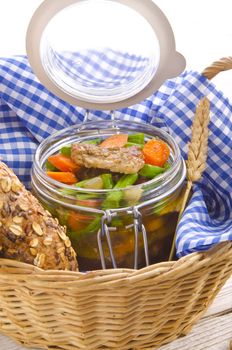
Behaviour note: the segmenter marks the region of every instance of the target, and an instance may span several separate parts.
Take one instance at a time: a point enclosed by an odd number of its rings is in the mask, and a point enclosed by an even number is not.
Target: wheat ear
[[[201,99],[197,107],[192,126],[192,137],[190,142],[188,146],[188,160],[186,161],[187,173],[187,184],[183,198],[178,218],[178,223],[184,210],[189,197],[190,192],[192,187],[192,184],[200,179],[202,174],[206,167],[207,153],[208,147],[208,137],[209,131],[208,126],[209,122],[210,106],[209,100],[205,97],[206,98]],[[176,232],[173,239],[171,250],[169,257],[169,261],[174,258],[175,248]]]

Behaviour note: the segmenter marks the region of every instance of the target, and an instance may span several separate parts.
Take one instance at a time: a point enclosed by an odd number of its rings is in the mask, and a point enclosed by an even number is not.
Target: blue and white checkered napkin
[[[194,251],[204,250],[213,244],[227,240],[232,240],[232,105],[214,85],[201,75],[195,72],[185,72],[180,77],[168,81],[154,94],[139,104],[115,112],[115,116],[127,120],[149,123],[167,129],[177,141],[184,157],[186,158],[187,144],[190,138],[192,119],[197,105],[202,96],[207,96],[211,104],[211,113],[208,162],[202,179],[194,185],[194,193],[179,225],[176,244],[179,257]],[[33,74],[25,56],[15,56],[14,58],[0,59],[0,157],[11,167],[24,183],[28,186],[30,179],[30,170],[32,163],[32,158],[38,143],[55,131],[83,121],[85,114],[85,110],[72,106],[49,93],[38,81]],[[91,111],[89,120],[110,119],[110,114],[102,111]]]

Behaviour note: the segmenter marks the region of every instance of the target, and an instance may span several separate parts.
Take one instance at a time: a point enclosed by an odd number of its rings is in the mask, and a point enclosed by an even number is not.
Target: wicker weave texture
[[[183,258],[176,262],[166,262],[154,265],[137,271],[120,269],[90,272],[86,274],[72,272],[44,271],[29,265],[4,259],[0,259],[0,321],[1,331],[27,346],[48,349],[72,350],[83,349],[89,350],[104,349],[132,350],[156,349],[163,344],[168,342],[189,331],[195,322],[207,308],[232,272],[232,242],[225,242],[204,253],[195,253]]]

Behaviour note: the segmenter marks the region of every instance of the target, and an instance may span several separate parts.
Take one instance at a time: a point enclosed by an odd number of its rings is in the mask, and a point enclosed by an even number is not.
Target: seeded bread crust
[[[44,269],[69,270],[74,271],[78,270],[76,254],[66,233],[66,227],[59,225],[58,220],[53,218],[49,212],[45,210],[34,196],[28,191],[25,188],[13,172],[2,162],[0,162],[0,257],[12,259],[31,264]]]

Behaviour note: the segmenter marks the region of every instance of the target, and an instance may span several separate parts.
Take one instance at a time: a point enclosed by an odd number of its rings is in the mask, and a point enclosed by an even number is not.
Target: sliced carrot
[[[84,228],[93,220],[94,220],[94,216],[83,214],[74,211],[70,211],[67,220],[67,224],[70,229],[75,230],[80,230]]]
[[[166,162],[168,159],[170,154],[170,150],[168,146],[164,141],[155,139],[152,139],[147,142],[143,148],[143,152],[145,163],[161,167],[163,167]]]
[[[63,172],[74,172],[78,170],[79,170],[80,167],[69,157],[62,154],[56,154],[49,157],[48,156],[48,161],[59,170]]]
[[[77,182],[78,182],[78,180],[75,175],[71,172],[57,172],[47,171],[46,174],[50,177],[59,182],[66,184],[73,184]]]
[[[101,142],[99,146],[105,148],[123,147],[125,146],[128,140],[128,135],[126,134],[116,134],[109,137],[102,142]]]

